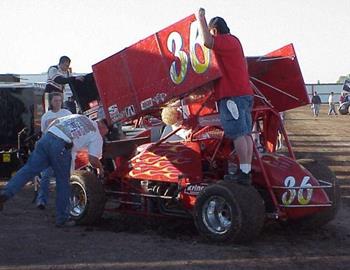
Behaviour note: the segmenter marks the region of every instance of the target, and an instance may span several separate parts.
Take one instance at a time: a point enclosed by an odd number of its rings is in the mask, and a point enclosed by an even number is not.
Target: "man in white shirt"
[[[334,93],[335,92],[331,92],[328,98],[329,108],[328,115],[331,115],[333,113],[335,115],[337,115],[335,106]]]
[[[89,161],[92,166],[96,168],[99,174],[103,176],[103,167],[100,161],[102,154],[103,138],[108,132],[108,127],[104,119],[96,122],[84,115],[72,114],[55,120],[38,142],[35,149],[27,162],[10,180],[0,194],[0,210],[2,210],[4,203],[18,192],[31,179],[45,169],[51,166],[56,177],[56,188],[57,192],[56,205],[56,227],[72,226],[76,224],[69,219],[69,208],[70,186],[69,182],[72,159],[72,154],[83,148],[87,148],[89,155]]]
[[[45,134],[49,126],[55,119],[73,114],[68,110],[62,108],[63,100],[62,94],[57,92],[54,92],[49,95],[50,100],[50,104],[49,111],[48,111],[42,116],[41,121],[41,132]]]
[[[70,71],[69,73],[71,60],[68,56],[64,56],[60,57],[58,65],[50,66],[48,70],[48,76],[46,85],[45,89],[44,100],[43,98],[45,109],[46,112],[49,103],[47,97],[48,94],[54,92],[58,92],[63,94],[64,89],[66,84],[68,84],[76,80],[84,81],[84,77],[82,76],[71,76]]]
[[[41,128],[42,134],[46,133],[49,126],[55,119],[73,114],[68,110],[62,108],[63,98],[61,93],[53,92],[49,94],[50,105],[49,110],[42,116],[41,121]],[[37,207],[42,210],[45,209],[48,201],[49,190],[50,178],[54,176],[53,171],[51,167],[49,167],[41,173],[40,187],[38,191],[38,195],[36,201]]]

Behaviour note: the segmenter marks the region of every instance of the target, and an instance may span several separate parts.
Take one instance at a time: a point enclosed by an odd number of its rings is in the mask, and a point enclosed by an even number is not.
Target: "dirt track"
[[[340,180],[342,191],[342,206],[336,219],[317,232],[290,231],[275,224],[268,224],[255,242],[248,245],[216,245],[205,243],[200,240],[192,223],[187,221],[182,223],[165,221],[150,225],[148,221],[132,218],[127,219],[113,215],[106,215],[99,225],[94,227],[77,227],[63,230],[54,227],[54,200],[50,201],[49,209],[42,211],[38,210],[30,202],[33,196],[32,189],[28,187],[5,205],[4,211],[0,213],[0,270],[7,269],[299,269],[314,269],[318,267],[325,269],[350,269],[350,259],[350,139],[347,132],[350,120],[350,116],[327,117],[326,107],[322,107],[321,116],[314,120],[308,106],[290,112],[286,114],[286,126],[297,157],[301,158],[312,157],[325,162],[330,167]]]

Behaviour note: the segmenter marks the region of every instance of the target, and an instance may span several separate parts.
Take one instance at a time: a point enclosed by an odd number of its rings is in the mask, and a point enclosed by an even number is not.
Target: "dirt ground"
[[[310,107],[305,107],[291,111],[286,114],[286,127],[298,158],[315,158],[324,162],[331,168],[340,181],[342,194],[342,205],[336,219],[316,232],[294,231],[282,227],[277,224],[267,224],[257,240],[247,245],[215,245],[201,241],[192,222],[160,221],[150,223],[140,218],[127,218],[111,214],[105,215],[100,224],[93,227],[77,227],[66,229],[57,229],[54,225],[54,200],[51,199],[49,207],[46,211],[37,210],[32,202],[33,192],[31,187],[27,187],[12,200],[7,203],[3,212],[0,212],[0,270],[9,269],[299,269],[315,269],[319,267],[326,269],[350,269],[350,149],[350,139],[348,135],[350,116],[326,116],[327,107],[323,106],[321,112],[321,116],[316,119],[311,116]]]

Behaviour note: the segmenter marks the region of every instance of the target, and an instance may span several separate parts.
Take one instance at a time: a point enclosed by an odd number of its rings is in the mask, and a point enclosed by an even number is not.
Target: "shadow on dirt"
[[[195,226],[192,220],[186,219],[164,218],[153,218],[134,216],[129,216],[121,214],[109,214],[108,216],[104,216],[99,223],[92,227],[85,228],[88,230],[94,230],[111,231],[117,233],[125,232],[135,234],[150,234],[157,235],[163,238],[169,239],[173,239],[185,241],[195,241],[199,240],[199,236]]]
[[[215,243],[207,241],[200,237],[192,220],[164,219],[137,217],[116,214],[102,218],[100,222],[94,226],[84,228],[86,232],[95,231],[110,231],[116,233],[125,233],[137,235],[142,235],[146,234],[150,236],[156,236],[161,240],[175,240],[189,244],[202,243],[217,246],[227,245],[227,243]],[[294,243],[305,243],[311,241],[310,246],[313,241],[324,240],[335,240],[338,236],[336,226],[329,224],[319,229],[307,230],[301,230],[271,221],[267,221],[260,235],[253,243],[242,244],[239,246],[248,246],[252,244],[257,245],[272,241],[277,245],[283,245],[287,242]]]

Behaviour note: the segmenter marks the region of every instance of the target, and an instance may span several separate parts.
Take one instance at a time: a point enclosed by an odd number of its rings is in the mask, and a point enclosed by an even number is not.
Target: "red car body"
[[[147,215],[187,216],[196,211],[197,198],[210,186],[223,179],[228,169],[228,161],[238,163],[231,141],[225,138],[219,119],[216,105],[212,95],[212,82],[221,76],[221,72],[213,53],[200,44],[195,17],[192,15],[165,29],[93,65],[93,74],[102,104],[107,118],[110,123],[122,122],[129,123],[150,114],[158,116],[162,106],[175,99],[181,99],[182,105],[188,112],[187,125],[192,127],[192,132],[185,141],[168,142],[166,137],[151,143],[149,139],[149,130],[142,130],[120,140],[105,142],[104,163],[113,163],[112,169],[107,170],[104,181],[105,192],[118,201],[118,207],[108,209]],[[296,220],[314,215],[333,207],[333,203],[326,190],[335,188],[332,184],[320,181],[296,161],[279,113],[310,103],[293,45],[289,44],[264,56],[254,57],[247,57],[251,84],[255,92],[254,107],[252,114],[254,125],[253,137],[254,141],[254,155],[252,165],[252,186],[263,196],[267,217],[283,220]],[[283,136],[286,149],[285,155],[276,152],[278,136]]]

